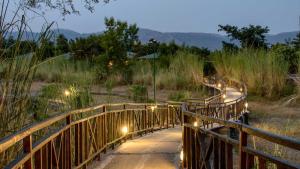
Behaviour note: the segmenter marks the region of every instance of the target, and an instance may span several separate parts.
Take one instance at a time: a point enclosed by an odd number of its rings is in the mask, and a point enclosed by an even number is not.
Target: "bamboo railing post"
[[[103,114],[104,112],[104,134],[103,132],[104,140],[104,145],[105,147],[103,151],[105,154],[107,150],[108,136],[108,130],[107,121],[106,106],[103,106],[102,111]]]
[[[226,169],[233,169],[233,154],[232,150],[233,152],[233,147],[230,143],[226,143]],[[253,169],[251,168],[253,167],[249,168],[249,169]]]
[[[33,167],[33,161],[31,153],[32,153],[32,135],[30,135],[28,136],[23,139],[23,150],[24,154],[30,154],[31,157],[24,163],[24,169],[32,169]]]
[[[219,159],[220,154],[219,151],[219,140],[216,138],[214,138],[213,141],[213,151],[214,157],[213,159],[214,169],[219,169],[219,164],[220,166]]]
[[[69,126],[67,130],[65,132],[65,136],[64,134],[65,138],[66,158],[65,160],[66,164],[66,169],[70,169],[72,166],[72,158],[71,145],[72,147],[71,140],[71,126],[70,126],[72,119],[71,115],[70,115],[66,117],[66,125]]]
[[[243,151],[243,147],[246,147],[247,145],[247,133],[246,133],[242,130],[242,126],[240,129],[239,144],[239,167],[240,169],[244,169],[246,168],[247,160],[247,156],[246,152]]]
[[[166,118],[167,116],[166,123],[166,127],[168,130],[169,126],[169,117],[170,113],[169,108],[169,104],[167,104],[167,114]]]

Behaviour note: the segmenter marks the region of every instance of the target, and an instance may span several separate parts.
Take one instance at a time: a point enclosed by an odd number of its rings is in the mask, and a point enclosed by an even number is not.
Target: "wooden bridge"
[[[206,99],[190,99],[185,102],[171,102],[156,104],[147,104],[127,103],[102,105],[61,114],[25,128],[14,134],[0,140],[0,168],[52,169],[57,168],[67,169],[72,168],[157,168],[224,169],[238,168],[243,169],[262,168],[300,168],[299,161],[294,161],[287,158],[274,155],[270,150],[271,145],[275,144],[299,155],[300,147],[300,141],[290,138],[269,133],[242,123],[247,116],[247,109],[248,105],[246,101],[247,89],[243,84],[229,80],[218,81],[206,81],[205,85],[213,96]]]

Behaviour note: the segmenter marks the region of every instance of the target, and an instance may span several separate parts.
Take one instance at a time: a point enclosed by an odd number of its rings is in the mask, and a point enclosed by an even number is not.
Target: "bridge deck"
[[[119,146],[115,151],[109,153],[103,158],[99,162],[95,162],[90,168],[103,169],[163,169],[171,169],[178,168],[179,164],[179,156],[181,148],[182,134],[181,127],[177,127],[154,132],[153,134],[149,134],[143,137],[128,141]]]

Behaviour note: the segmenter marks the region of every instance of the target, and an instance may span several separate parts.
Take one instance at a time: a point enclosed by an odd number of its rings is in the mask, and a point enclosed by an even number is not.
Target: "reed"
[[[229,78],[233,78],[246,83],[248,87],[249,92],[253,94],[265,97],[272,98],[277,98],[285,94],[284,92],[286,87],[286,78],[288,74],[288,70],[289,66],[288,62],[282,57],[275,52],[262,50],[245,49],[235,53],[219,52],[215,52],[212,57],[214,61],[213,63],[219,76],[224,76]]]

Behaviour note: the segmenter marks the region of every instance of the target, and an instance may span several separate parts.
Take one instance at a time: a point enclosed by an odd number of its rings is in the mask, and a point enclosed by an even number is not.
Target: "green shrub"
[[[188,91],[175,91],[177,92],[172,92],[168,97],[169,100],[174,101],[183,101],[191,97],[191,93]]]
[[[72,109],[76,109],[83,108],[89,106],[90,106],[93,101],[89,88],[76,86],[72,85],[62,84],[49,84],[51,85],[44,86],[41,90],[37,96],[31,98],[31,102],[30,106],[29,111],[33,113],[35,120],[42,120],[50,116],[54,113],[71,110]]]
[[[148,102],[148,91],[146,86],[140,85],[134,85],[129,88],[129,95],[132,100],[136,102]]]

